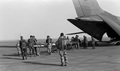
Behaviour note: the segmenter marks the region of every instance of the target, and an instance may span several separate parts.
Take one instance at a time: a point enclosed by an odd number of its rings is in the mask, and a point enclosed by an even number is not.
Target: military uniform
[[[28,38],[28,43],[29,51],[30,55],[35,54],[35,51],[33,45],[34,45],[34,41],[31,37],[29,40]]]
[[[95,40],[92,36],[92,49],[95,49]]]
[[[21,51],[19,41],[16,45],[19,57],[21,55]]]
[[[66,50],[66,46],[67,40],[65,36],[60,36],[58,39],[57,43],[58,47],[57,45],[58,48],[61,61],[61,65],[64,66],[65,65],[66,66],[68,61],[66,60],[68,60],[66,54],[67,56]]]
[[[41,54],[38,52],[38,48],[36,47],[34,47],[34,54],[39,56]],[[33,38],[34,44],[32,45],[37,45],[37,40],[34,35]]]
[[[76,48],[78,48],[78,50],[80,46],[79,45],[79,39],[77,35],[74,39],[75,43],[74,43]]]
[[[47,38],[46,41],[48,54],[51,55],[52,43],[52,39],[51,38]]]
[[[27,59],[27,42],[25,40],[21,40],[19,41],[21,52],[21,53],[23,60],[26,59]]]
[[[88,42],[86,36],[84,36],[83,42],[83,46],[85,50],[86,49],[88,45]]]

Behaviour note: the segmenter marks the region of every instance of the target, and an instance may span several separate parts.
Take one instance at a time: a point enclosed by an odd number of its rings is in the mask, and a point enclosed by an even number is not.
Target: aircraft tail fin
[[[78,17],[82,17],[86,16],[97,15],[99,13],[103,12],[103,11],[98,4],[96,0],[73,0],[73,3],[75,7]]]

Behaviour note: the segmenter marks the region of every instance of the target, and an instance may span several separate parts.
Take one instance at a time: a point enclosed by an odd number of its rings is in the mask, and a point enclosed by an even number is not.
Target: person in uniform
[[[19,42],[17,42],[16,47],[17,47],[18,55],[20,56],[21,55],[21,51]]]
[[[67,41],[66,46],[66,50],[70,50],[71,48],[70,40],[68,36],[67,37]]]
[[[79,36],[77,34],[74,40],[75,40],[75,46],[78,50],[80,48],[79,43]]]
[[[73,49],[75,46],[74,42],[75,44],[75,40],[74,35],[71,39],[71,48]]]
[[[37,40],[34,35],[33,37],[32,35],[32,38],[34,42],[33,46],[34,45],[37,45]],[[37,47],[34,47],[34,51],[35,55],[39,55],[37,51]]]
[[[95,49],[95,39],[92,37],[91,36],[92,42],[92,49]]]
[[[20,36],[20,41],[19,41],[21,52],[22,57],[23,61],[25,59],[27,59],[27,43],[23,38],[23,36]]]
[[[47,37],[46,41],[48,54],[51,55],[52,44],[52,40],[49,35],[48,37],[47,35]]]
[[[88,44],[87,37],[86,36],[82,36],[84,37],[83,42],[83,48],[86,49],[87,49]]]
[[[68,61],[66,54],[67,56],[66,49],[66,41],[67,43],[66,39],[67,40],[65,36],[64,37],[64,33],[61,33],[59,39],[58,37],[57,44],[59,46],[57,46],[60,57],[61,61],[61,66],[67,66],[67,59]]]
[[[32,34],[28,40],[28,42],[29,52],[30,56],[34,54],[34,46],[33,48],[34,42]]]

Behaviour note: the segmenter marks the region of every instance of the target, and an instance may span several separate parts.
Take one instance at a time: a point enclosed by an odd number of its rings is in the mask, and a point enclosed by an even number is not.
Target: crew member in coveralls
[[[58,46],[57,46],[59,53],[61,61],[61,66],[67,66],[67,60],[68,60],[66,56],[67,52],[66,54],[66,45],[67,39],[65,35],[64,37],[64,33],[61,33],[59,38],[58,38],[57,42],[56,42]]]
[[[20,41],[19,41],[21,52],[22,57],[23,61],[25,59],[27,59],[27,43],[23,38],[23,36],[20,36]]]

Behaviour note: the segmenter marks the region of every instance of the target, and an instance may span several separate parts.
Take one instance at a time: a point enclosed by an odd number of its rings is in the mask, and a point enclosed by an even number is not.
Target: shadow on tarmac
[[[47,51],[42,51],[41,50],[40,55],[46,55],[44,56],[49,55]]]
[[[2,45],[4,46],[0,46],[0,48],[16,48],[16,46],[6,46]]]
[[[45,55],[49,52],[46,51],[41,51],[40,54]]]
[[[3,54],[3,56],[20,56],[16,53],[12,53],[14,54]]]
[[[12,53],[14,54],[3,54],[3,57],[0,57],[0,59],[10,59],[21,60],[21,58],[14,58],[17,57],[21,57],[16,53]],[[14,57],[13,58],[13,56],[14,56]]]
[[[12,59],[19,60],[23,60],[21,58],[17,58],[7,57],[0,57],[0,59]]]
[[[56,64],[46,63],[41,63],[37,62],[25,61],[27,62],[22,62],[24,63],[31,64],[42,65],[55,66],[60,66],[60,64]]]

